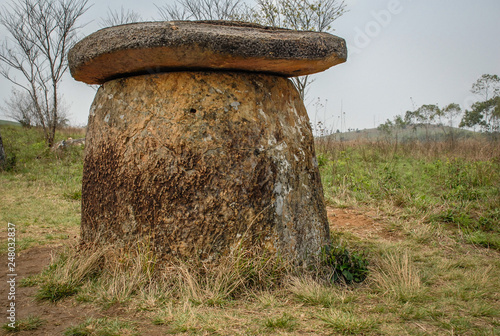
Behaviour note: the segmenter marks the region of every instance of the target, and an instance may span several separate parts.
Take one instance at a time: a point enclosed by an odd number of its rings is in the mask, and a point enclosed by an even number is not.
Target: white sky
[[[471,85],[484,73],[500,75],[500,1],[494,0],[347,0],[349,11],[334,23],[335,34],[347,40],[349,54],[348,61],[315,76],[316,80],[310,88],[306,103],[312,122],[324,121],[332,129],[340,128],[339,117],[342,105],[345,113],[345,128],[362,129],[376,126],[388,119],[413,109],[412,99],[417,107],[423,104],[438,104],[442,107],[453,102],[468,107],[475,98],[470,92]],[[118,9],[122,6],[141,14],[145,21],[160,17],[154,4],[160,5],[173,2],[160,0],[124,1],[97,1],[82,18],[82,22],[90,22],[81,33],[83,37],[99,29],[99,19],[106,15],[107,8]],[[87,124],[88,113],[95,91],[84,84],[73,80],[68,73],[61,85],[65,100],[70,104],[70,121],[77,126]],[[10,95],[11,84],[1,77],[0,82],[0,104]],[[5,40],[6,31],[0,28],[0,39]],[[7,0],[0,0],[1,5],[8,4]],[[318,107],[314,104],[318,99],[322,104]]]

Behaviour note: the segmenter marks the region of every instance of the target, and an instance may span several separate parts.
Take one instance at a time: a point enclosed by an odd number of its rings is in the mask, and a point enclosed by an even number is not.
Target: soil
[[[55,304],[47,302],[39,302],[33,299],[38,287],[20,287],[21,279],[41,272],[51,262],[51,257],[61,246],[40,246],[19,252],[16,258],[16,270],[17,274],[16,281],[16,320],[23,319],[31,315],[36,316],[44,320],[44,325],[32,331],[21,331],[14,334],[21,336],[36,335],[63,335],[67,328],[78,324],[91,317],[95,318],[110,317],[125,317],[138,321],[137,329],[139,335],[163,335],[165,331],[164,327],[153,325],[150,320],[138,315],[134,318],[135,313],[123,310],[119,307],[111,307],[105,310],[88,304],[77,303],[72,299],[63,300]],[[391,230],[387,225],[376,219],[376,213],[365,213],[355,209],[338,209],[327,207],[328,216],[332,232],[338,231],[350,233],[362,239],[400,240],[397,232]],[[1,273],[0,290],[2,311],[0,325],[4,325],[7,321],[5,313],[9,306],[7,299],[9,290],[6,271]],[[1,255],[3,269],[7,270],[7,255]],[[1,329],[0,335],[13,334]],[[5,235],[1,235],[2,240],[6,239]]]
[[[356,209],[342,209],[327,207],[327,212],[331,231],[348,232],[362,239],[383,240],[393,241],[402,239],[400,232],[392,229],[385,223],[377,218],[377,214],[374,212],[366,212]]]

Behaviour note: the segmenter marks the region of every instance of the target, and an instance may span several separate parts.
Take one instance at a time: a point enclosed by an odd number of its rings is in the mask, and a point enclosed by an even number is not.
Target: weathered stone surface
[[[108,80],[139,74],[148,74],[183,69],[192,69],[241,70],[277,74],[285,76],[298,76],[320,72],[345,61],[347,56],[346,44],[343,39],[327,33],[307,32],[273,28],[248,23],[219,21],[175,21],[171,22],[150,22],[129,24],[102,29],[79,42],[69,53],[68,57],[71,73],[75,79],[91,84],[102,84]]]
[[[137,76],[109,81],[99,89],[90,111],[82,193],[82,241],[89,243],[107,244],[113,242],[134,246],[142,239],[149,240],[160,255],[197,256],[208,258],[225,253],[239,244],[262,247],[279,252],[294,260],[303,260],[315,253],[328,241],[329,231],[320,178],[315,157],[312,133],[305,108],[293,84],[287,78],[261,74],[226,72],[172,72],[163,74]]]

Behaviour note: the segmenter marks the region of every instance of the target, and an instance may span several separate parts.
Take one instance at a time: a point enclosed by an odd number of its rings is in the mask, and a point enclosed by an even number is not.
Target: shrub
[[[347,284],[356,283],[360,283],[366,279],[368,272],[368,262],[364,256],[355,252],[349,252],[345,246],[329,244],[323,247],[321,251],[321,263],[326,267],[326,271],[329,272],[328,278],[330,282],[343,282]]]

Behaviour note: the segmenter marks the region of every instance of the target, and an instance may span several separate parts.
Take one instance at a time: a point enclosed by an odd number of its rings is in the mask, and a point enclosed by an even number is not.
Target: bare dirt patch
[[[63,301],[57,304],[35,302],[34,297],[37,287],[21,287],[20,283],[21,279],[41,272],[51,262],[51,255],[57,251],[58,247],[35,247],[30,249],[22,251],[16,256],[16,270],[17,276],[16,280],[17,284],[16,289],[16,320],[20,320],[26,318],[31,315],[45,320],[44,325],[36,330],[32,331],[21,331],[14,334],[19,335],[62,335],[64,330],[69,326],[80,320],[84,319],[95,314],[96,309],[82,305],[75,306],[71,299]],[[6,312],[9,303],[7,299],[8,288],[7,279],[7,274],[4,271],[0,283],[0,291],[2,306],[2,311],[0,325],[7,323]],[[7,269],[7,255],[1,254],[3,269]],[[10,334],[1,329],[0,333],[3,335]]]
[[[348,232],[360,238],[366,239],[385,240],[393,241],[402,239],[400,233],[391,229],[384,223],[373,218],[377,214],[364,212],[358,209],[344,209],[327,207],[327,212],[331,230],[334,231]]]

